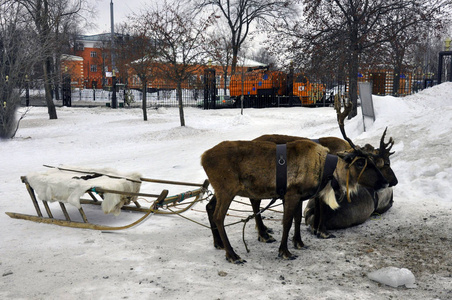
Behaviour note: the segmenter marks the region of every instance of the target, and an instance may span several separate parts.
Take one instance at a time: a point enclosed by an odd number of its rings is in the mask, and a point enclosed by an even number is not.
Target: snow
[[[248,262],[243,265],[229,264],[224,257],[224,251],[214,249],[210,230],[175,215],[155,215],[139,227],[115,233],[69,228],[9,218],[6,214],[0,214],[0,225],[3,229],[0,238],[0,299],[318,299],[452,299],[452,221],[452,156],[452,83],[444,83],[414,95],[402,98],[373,96],[377,120],[363,132],[362,115],[346,121],[346,131],[357,145],[368,143],[378,147],[380,138],[385,128],[395,141],[391,163],[400,183],[394,189],[394,206],[387,212],[356,227],[335,231],[336,239],[320,240],[302,228],[302,239],[307,246],[304,250],[289,249],[299,258],[288,261],[277,257],[282,231],[281,212],[265,211],[265,223],[274,230],[277,243],[267,244],[259,243],[252,220],[245,226],[245,237],[250,253],[246,252],[242,239],[243,223],[226,228],[235,251]],[[239,109],[205,110],[185,108],[186,127],[180,127],[178,108],[149,109],[147,122],[142,121],[142,109],[78,108],[57,108],[58,120],[48,120],[47,108],[33,107],[22,121],[15,140],[0,141],[0,211],[34,214],[34,208],[20,177],[29,173],[46,171],[43,165],[67,165],[91,168],[113,168],[121,172],[138,172],[145,177],[202,183],[206,176],[200,164],[200,157],[204,151],[224,140],[249,140],[264,134],[275,133],[310,137],[341,136],[333,108],[289,108],[245,109],[242,116]],[[406,268],[416,276],[417,288],[392,287],[369,280],[367,274],[386,267]],[[118,216],[104,215],[100,208],[86,208],[87,218],[101,224],[131,223],[142,215],[137,213],[122,213]],[[183,215],[203,224],[208,224],[204,201]],[[142,185],[141,192],[156,193],[167,187],[170,195],[180,192],[172,186],[147,184]],[[231,211],[225,223],[235,222],[251,214]],[[251,210],[248,206],[234,203],[234,208]]]
[[[372,272],[368,274],[369,279],[388,285],[394,287],[398,287],[404,285],[408,288],[416,288],[415,281],[415,277],[413,273],[409,270],[405,268],[387,267]]]

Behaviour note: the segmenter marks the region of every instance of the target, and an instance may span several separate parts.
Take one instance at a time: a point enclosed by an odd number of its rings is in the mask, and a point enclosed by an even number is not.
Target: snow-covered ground
[[[290,262],[277,257],[282,230],[280,212],[265,212],[267,225],[274,229],[277,243],[263,244],[258,241],[253,222],[246,224],[245,238],[251,253],[246,253],[242,238],[242,224],[226,228],[235,251],[248,263],[235,266],[224,259],[224,251],[214,249],[210,230],[177,216],[154,215],[139,227],[115,233],[68,228],[13,219],[3,213],[8,211],[34,214],[34,208],[19,176],[46,170],[43,165],[67,165],[94,168],[114,168],[122,172],[140,172],[145,177],[202,183],[206,176],[200,164],[201,153],[224,140],[249,140],[268,133],[276,133],[309,137],[340,136],[333,108],[288,108],[246,109],[243,116],[238,108],[211,111],[185,108],[186,127],[180,127],[178,108],[149,110],[147,122],[142,121],[142,109],[76,108],[57,108],[59,119],[50,121],[45,107],[33,107],[22,121],[15,140],[0,141],[0,255],[0,298],[7,299],[374,299],[452,299],[452,109],[452,83],[444,83],[411,96],[400,98],[374,96],[377,121],[363,132],[361,115],[346,122],[346,131],[356,144],[370,143],[377,147],[384,128],[388,125],[388,135],[395,139],[391,161],[399,182],[394,191],[394,206],[386,213],[359,226],[334,232],[337,238],[321,241],[304,229],[301,236],[308,247],[302,250],[291,249],[299,258]],[[407,268],[415,275],[417,288],[391,287],[370,280],[366,274],[385,267]],[[139,213],[122,213],[118,217],[100,214],[92,221],[113,224],[138,219]],[[183,215],[208,225],[204,201]],[[232,211],[226,223],[236,222],[249,214]],[[155,192],[167,187],[144,183],[142,192]],[[88,217],[99,210],[87,208]],[[170,187],[170,194],[178,192]]]

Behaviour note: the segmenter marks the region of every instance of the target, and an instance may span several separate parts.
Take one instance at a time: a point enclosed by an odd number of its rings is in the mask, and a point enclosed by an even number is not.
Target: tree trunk
[[[349,63],[349,99],[353,104],[353,108],[348,117],[349,120],[357,115],[358,97],[357,93],[358,89],[358,73],[359,69],[358,54],[354,51],[351,56],[351,59]]]
[[[142,80],[142,97],[143,95],[142,104],[143,116],[143,120],[146,121],[148,120],[147,117],[147,82],[146,80]]]
[[[231,66],[231,75],[234,75],[236,71],[236,67],[238,62],[238,48],[237,50],[233,49],[233,54]]]
[[[400,82],[400,75],[401,69],[399,65],[397,64],[396,64],[393,71],[393,96],[397,97],[399,95],[398,90],[399,92]]]
[[[181,126],[185,126],[184,112],[183,108],[182,93],[182,84],[181,80],[178,80],[177,85],[177,95],[179,107],[180,120]]]
[[[44,60],[43,66],[44,84],[45,92],[45,96],[47,107],[48,107],[49,119],[57,119],[57,114],[56,110],[51,94],[51,86],[48,72],[49,64],[49,58],[48,58]]]
[[[399,96],[400,81],[402,69],[404,53],[400,51],[399,51],[397,56],[395,62],[394,66],[393,89],[393,96]]]

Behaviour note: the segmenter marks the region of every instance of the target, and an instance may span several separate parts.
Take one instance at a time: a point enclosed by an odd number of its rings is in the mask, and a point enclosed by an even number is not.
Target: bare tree
[[[166,78],[175,83],[178,102],[181,126],[185,126],[185,122],[182,97],[182,84],[195,74],[205,62],[205,53],[202,48],[204,41],[204,34],[208,27],[212,23],[210,16],[206,18],[198,18],[187,10],[179,3],[171,4],[165,3],[161,9],[149,10],[142,16],[144,22],[149,29],[147,32],[150,40],[155,42],[156,50],[159,56],[159,63],[157,65],[161,74]]]
[[[393,87],[393,94],[398,95],[400,83],[400,75],[405,72],[407,67],[414,64],[414,51],[420,50],[416,46],[422,41],[429,38],[429,34],[438,36],[444,32],[446,24],[450,21],[448,16],[451,6],[451,2],[442,0],[431,0],[429,1],[417,1],[416,10],[408,6],[402,13],[398,12],[397,14],[391,13],[383,17],[391,20],[393,25],[388,29],[389,39],[386,49],[387,54],[386,57],[390,59],[388,63],[392,66],[394,72]]]
[[[388,41],[389,36],[387,32],[392,25],[392,23],[383,22],[383,16],[392,13],[396,14],[412,4],[408,1],[392,1],[378,0],[374,1],[324,0],[309,1],[305,0],[305,14],[310,25],[309,32],[306,32],[306,39],[313,45],[318,46],[328,42],[329,40],[336,41],[342,41],[340,50],[346,55],[347,71],[349,83],[349,97],[355,107],[349,117],[357,116],[357,77],[360,61],[360,56],[364,50],[374,48],[383,43]]]
[[[81,12],[86,0],[5,0],[8,2],[20,4],[26,11],[34,26],[34,30],[40,51],[42,59],[41,63],[42,67],[46,102],[50,119],[57,119],[57,113],[53,102],[51,89],[52,79],[52,70],[55,56],[60,42],[58,38],[63,20],[73,18]]]
[[[232,47],[230,35],[220,24],[216,24],[217,26],[212,31],[207,34],[206,38],[206,42],[203,47],[207,54],[210,60],[216,65],[221,66],[223,73],[223,84],[224,94],[226,94],[227,86],[227,80],[229,73],[229,68],[232,62]]]
[[[131,26],[125,26],[124,30],[129,33],[127,40],[120,44],[116,50],[118,67],[124,65],[124,71],[121,73],[127,73],[129,68],[131,70],[137,75],[141,82],[142,96],[142,102],[143,120],[147,122],[147,89],[149,81],[155,76],[156,60],[157,55],[155,41],[150,39],[147,31],[149,28],[143,24],[139,18],[135,19],[131,18],[133,20]]]
[[[200,10],[206,7],[211,6],[215,8],[225,19],[230,31],[231,44],[232,50],[232,56],[231,73],[235,73],[238,60],[238,55],[241,47],[245,41],[252,28],[252,24],[259,22],[268,23],[275,19],[284,18],[289,17],[295,10],[293,4],[294,1],[288,0],[279,1],[271,0],[196,0],[196,7]]]
[[[29,23],[23,17],[23,13],[18,5],[14,3],[3,3],[0,6],[0,138],[13,138],[18,128],[20,120],[26,115],[25,111],[19,119],[16,119],[17,109],[20,104],[20,94],[24,89],[31,74],[29,72],[37,62],[36,58],[38,53],[32,39],[30,39]]]

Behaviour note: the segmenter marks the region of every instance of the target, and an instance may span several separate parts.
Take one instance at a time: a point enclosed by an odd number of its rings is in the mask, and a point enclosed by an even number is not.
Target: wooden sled
[[[137,226],[142,223],[153,214],[179,214],[189,209],[198,202],[202,200],[204,195],[207,191],[210,182],[206,180],[201,184],[173,181],[144,178],[140,178],[140,182],[147,182],[172,185],[179,185],[196,187],[195,189],[172,196],[168,196],[168,190],[164,188],[160,194],[153,194],[129,192],[107,189],[95,186],[85,191],[92,199],[80,199],[80,204],[86,205],[101,205],[104,200],[104,195],[108,193],[113,194],[118,194],[130,199],[130,204],[121,206],[121,211],[133,211],[145,213],[144,215],[136,221],[130,224],[122,226],[106,226],[89,222],[82,206],[78,210],[83,222],[73,221],[70,217],[64,202],[58,201],[60,207],[65,219],[60,219],[54,218],[48,202],[43,200],[38,199],[26,176],[20,178],[26,187],[37,214],[36,216],[32,215],[10,212],[5,213],[12,218],[27,220],[40,223],[44,223],[76,228],[81,228],[105,231],[114,231],[126,229]],[[144,198],[151,198],[155,199],[149,208],[143,207],[136,199],[137,197]],[[192,198],[192,201],[187,203],[183,208],[178,209],[176,205],[183,201]],[[43,216],[39,202],[42,202],[48,217]]]

